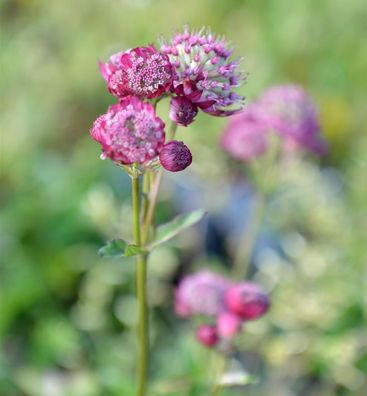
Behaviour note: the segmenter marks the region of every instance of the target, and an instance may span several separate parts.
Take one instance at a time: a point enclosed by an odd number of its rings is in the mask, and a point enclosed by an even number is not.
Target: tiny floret
[[[107,82],[109,91],[115,96],[120,99],[126,96],[131,95],[149,99],[158,97],[169,90],[173,79],[173,69],[167,55],[158,51],[152,46],[140,47],[132,49],[112,55],[107,63],[100,62],[99,66],[102,75]]]
[[[170,104],[170,109],[169,113],[171,120],[182,126],[187,126],[193,122],[198,112],[197,106],[188,99],[184,97],[172,97]]]
[[[157,117],[151,104],[146,103],[135,97],[126,97],[118,104],[113,105],[109,107],[107,112],[99,117],[94,123],[90,133],[94,140],[101,144],[102,148],[102,158],[109,158],[115,162],[121,164],[129,164],[138,163],[142,164],[156,157],[159,153],[164,143],[165,138],[164,125],[163,121]]]
[[[173,91],[180,96],[184,96],[208,114],[219,116],[228,116],[242,110],[243,98],[233,90],[244,80],[244,76],[239,70],[239,61],[230,59],[232,52],[227,42],[222,38],[214,35],[204,28],[197,32],[190,32],[186,26],[183,33],[177,33],[168,43],[162,43],[161,51],[168,56],[174,69]]]
[[[187,168],[192,162],[192,156],[190,151],[188,147],[181,141],[177,141],[173,140],[164,145],[160,152],[159,157],[162,167],[171,172],[176,172],[181,171]]]

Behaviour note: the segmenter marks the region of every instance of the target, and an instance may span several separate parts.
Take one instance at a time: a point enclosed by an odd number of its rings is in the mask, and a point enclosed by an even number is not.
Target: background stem
[[[147,269],[146,267],[147,255],[138,255],[136,258],[136,292],[138,303],[138,359],[137,363],[138,367],[138,376],[137,380],[138,384],[137,391],[137,396],[145,396],[147,388],[148,367],[149,351],[148,328],[148,319],[147,304],[146,287]],[[133,221],[133,231],[134,241],[137,246],[141,246],[140,208],[140,182],[139,177],[132,177],[132,199]]]
[[[234,276],[238,279],[246,279],[247,274],[250,264],[251,258],[255,245],[262,221],[266,203],[266,199],[262,192],[260,191],[256,193],[254,205],[254,209],[250,218],[249,222],[240,238],[240,242],[237,251],[234,262]]]

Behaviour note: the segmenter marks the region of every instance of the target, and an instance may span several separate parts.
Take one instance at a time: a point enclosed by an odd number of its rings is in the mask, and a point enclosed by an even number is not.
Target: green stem
[[[148,367],[149,351],[148,328],[148,322],[147,299],[146,290],[147,268],[146,264],[147,260],[146,255],[138,255],[136,258],[136,292],[138,303],[138,376],[137,380],[138,384],[136,396],[145,396],[147,388]],[[132,199],[133,221],[133,231],[134,241],[137,246],[141,246],[140,206],[140,182],[139,177],[134,176],[132,179]]]
[[[255,199],[255,207],[251,217],[249,223],[240,238],[240,242],[234,262],[234,275],[236,278],[245,279],[250,265],[251,256],[256,242],[261,225],[265,209],[266,199],[262,192],[258,192]]]

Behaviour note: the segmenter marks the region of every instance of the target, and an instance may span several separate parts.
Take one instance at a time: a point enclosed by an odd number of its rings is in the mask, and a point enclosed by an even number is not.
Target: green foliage
[[[126,241],[122,239],[115,239],[110,241],[98,251],[99,255],[103,257],[129,257],[138,255],[144,253],[144,250],[134,244],[130,244]]]
[[[179,215],[169,222],[161,225],[157,227],[156,235],[152,242],[148,246],[149,249],[153,249],[163,243],[168,241],[173,238],[178,234],[188,228],[192,226],[198,222],[205,216],[207,212],[201,210],[197,210],[187,214]]]

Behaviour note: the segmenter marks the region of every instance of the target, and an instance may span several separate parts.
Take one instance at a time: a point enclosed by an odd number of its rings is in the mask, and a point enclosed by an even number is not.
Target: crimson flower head
[[[206,113],[217,116],[228,116],[237,112],[242,109],[243,98],[234,92],[234,88],[238,87],[244,76],[240,73],[238,65],[239,61],[231,61],[230,59],[232,52],[228,44],[223,38],[215,36],[203,28],[197,32],[190,32],[186,26],[184,32],[175,35],[170,42],[162,44],[161,48],[161,52],[167,55],[174,69],[173,90],[179,96],[184,96]]]
[[[111,56],[107,63],[100,62],[99,65],[101,73],[107,83],[109,91],[115,96],[120,99],[132,94],[141,98],[153,99],[160,96],[170,88],[173,78],[173,69],[167,55],[159,52],[152,45],[147,47],[140,47],[117,53]]]
[[[165,137],[164,127],[165,125],[161,119],[156,116],[153,106],[150,104],[142,101],[136,97],[129,96],[121,100],[120,104],[116,104],[109,107],[107,112],[99,117],[94,123],[90,133],[94,140],[101,144],[102,148],[102,154],[101,158],[109,158],[117,163],[124,164],[132,164],[136,162],[142,164],[156,157],[159,153],[164,143]]]
[[[268,295],[256,284],[251,282],[244,282],[235,285],[227,290],[225,297],[226,304],[229,310],[244,320],[253,320],[258,318],[265,314],[270,307],[270,303]]]
[[[195,274],[189,275],[182,280],[175,291],[175,308],[176,314],[182,317],[187,317],[193,315],[200,315],[215,316],[224,309],[224,296],[227,289],[231,286],[231,282],[217,274],[207,271],[202,271]]]
[[[192,157],[190,149],[181,141],[173,140],[164,145],[160,152],[159,157],[162,167],[171,172],[176,172],[181,171],[187,168],[192,162]]]
[[[232,117],[221,138],[220,143],[222,149],[235,159],[246,162],[258,157],[265,153],[268,149],[267,128],[264,122],[258,117],[258,107],[255,103],[247,107],[246,107],[244,111]]]
[[[327,146],[324,140],[321,138],[318,114],[315,104],[302,87],[290,84],[271,87],[262,94],[258,101],[258,106],[261,111],[260,115],[268,128],[273,130],[283,138],[284,142],[284,148],[287,150],[292,150],[296,148],[303,148],[320,155],[326,154]]]

